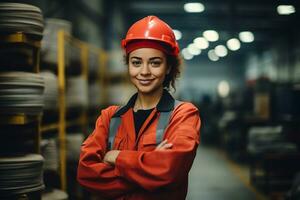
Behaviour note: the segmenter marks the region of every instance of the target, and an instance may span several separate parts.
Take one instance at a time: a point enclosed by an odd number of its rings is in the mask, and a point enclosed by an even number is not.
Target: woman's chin
[[[152,94],[156,93],[159,89],[159,87],[153,87],[153,85],[145,86],[140,86],[140,85],[136,87],[139,93],[148,94]]]

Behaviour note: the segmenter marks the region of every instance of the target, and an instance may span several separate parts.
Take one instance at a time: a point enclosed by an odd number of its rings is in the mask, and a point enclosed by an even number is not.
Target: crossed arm
[[[183,111],[178,118],[174,117],[173,124],[166,133],[167,140],[163,141],[155,150],[150,152],[127,150],[114,150],[106,152],[106,142],[107,138],[103,134],[108,132],[109,117],[104,117],[108,114],[103,113],[99,118],[94,132],[84,143],[82,147],[78,169],[78,174],[77,178],[80,184],[89,189],[99,193],[102,196],[113,199],[118,197],[141,189],[145,190],[152,191],[161,187],[170,187],[180,183],[188,173],[193,162],[196,152],[196,148],[199,143],[199,138],[200,120],[198,110],[194,108],[188,108]]]
[[[84,147],[83,145],[80,161],[78,167],[78,176],[77,178],[80,184],[92,191],[98,193],[102,196],[110,199],[114,199],[125,194],[132,192],[140,187],[136,183],[128,181],[122,177],[117,176],[115,172],[115,162],[117,157],[121,151],[115,150],[108,151],[102,160],[101,154],[97,154],[100,156],[94,156],[98,153],[86,152],[84,151]],[[166,150],[173,146],[165,140],[161,144],[156,147],[155,151]]]
[[[112,151],[108,151],[105,155],[104,160],[103,158],[103,162],[111,165],[115,165],[116,159],[121,151],[119,150],[110,150]],[[158,145],[155,149],[155,151],[171,149],[173,145],[172,143],[168,143],[168,140],[167,139],[165,140]]]

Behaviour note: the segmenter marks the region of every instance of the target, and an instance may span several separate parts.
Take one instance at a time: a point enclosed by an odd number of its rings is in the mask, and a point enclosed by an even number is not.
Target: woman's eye
[[[151,64],[151,66],[156,67],[160,66],[161,62],[159,61],[153,61],[149,64]]]
[[[132,65],[134,66],[138,66],[142,64],[141,63],[140,61],[132,61]]]

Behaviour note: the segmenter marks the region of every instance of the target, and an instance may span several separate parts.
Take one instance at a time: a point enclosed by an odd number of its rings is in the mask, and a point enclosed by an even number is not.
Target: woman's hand
[[[115,165],[115,163],[116,159],[120,152],[119,150],[110,150],[112,151],[108,151],[105,155],[104,160],[103,158],[103,162],[111,165]]]
[[[120,152],[119,150],[111,150],[106,153],[104,157],[103,162],[111,165],[115,165],[115,163],[116,159]],[[160,150],[164,150],[171,149],[173,145],[172,143],[166,143],[168,142],[167,139],[165,140],[158,145],[155,150],[156,151]]]
[[[166,143],[168,142],[166,138],[165,140],[160,143],[156,148],[155,151],[160,150],[164,150],[171,149],[173,145],[172,143]]]

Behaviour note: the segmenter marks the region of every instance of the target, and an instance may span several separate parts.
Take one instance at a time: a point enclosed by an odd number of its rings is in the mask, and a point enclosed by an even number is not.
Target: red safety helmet
[[[161,42],[171,47],[171,54],[177,56],[179,52],[179,47],[177,42],[173,31],[171,27],[163,21],[158,18],[159,17],[153,16],[148,16],[136,22],[130,27],[128,31],[125,39],[123,39],[121,44],[124,49],[126,49],[126,45],[131,41],[136,40],[152,40]]]

